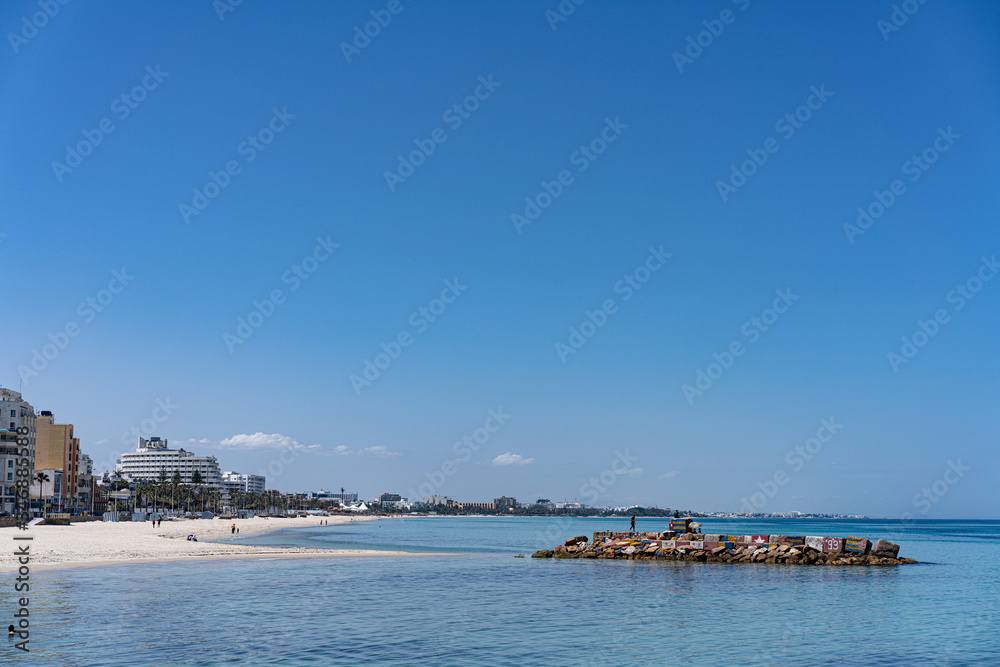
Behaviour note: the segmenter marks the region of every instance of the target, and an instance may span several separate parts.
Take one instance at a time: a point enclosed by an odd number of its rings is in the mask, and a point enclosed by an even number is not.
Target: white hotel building
[[[227,471],[222,474],[222,482],[227,491],[232,492],[252,493],[263,494],[265,491],[265,477],[260,475],[236,473],[236,472]]]
[[[226,489],[217,459],[213,456],[197,456],[182,449],[176,450],[167,448],[168,441],[153,437],[147,440],[139,436],[136,452],[124,452],[115,467],[115,472],[123,479],[130,482],[135,482],[147,480],[158,481],[163,476],[170,482],[176,472],[180,474],[181,483],[192,484],[195,471],[200,473],[202,485],[222,489]]]

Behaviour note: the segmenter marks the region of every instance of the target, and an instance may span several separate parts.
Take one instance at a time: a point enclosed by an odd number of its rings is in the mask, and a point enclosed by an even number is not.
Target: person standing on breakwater
[[[636,517],[633,515],[631,518],[630,528],[630,532],[635,532],[635,521]]]

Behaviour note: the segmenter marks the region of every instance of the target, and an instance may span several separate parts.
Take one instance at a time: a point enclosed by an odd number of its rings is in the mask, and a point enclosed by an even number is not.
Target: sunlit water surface
[[[77,666],[130,665],[518,665],[569,664],[766,665],[932,665],[1000,664],[999,566],[1000,522],[704,521],[703,532],[880,536],[901,543],[901,552],[927,564],[884,568],[851,568],[586,560],[558,561],[513,558],[577,535],[626,527],[622,520],[431,517],[288,529],[240,539],[240,543],[331,548],[359,548],[464,554],[420,557],[240,560],[132,565],[31,573],[31,652],[27,655],[8,646],[0,664]],[[0,575],[3,614],[14,610],[13,574]],[[639,528],[662,529],[664,521],[639,519]]]

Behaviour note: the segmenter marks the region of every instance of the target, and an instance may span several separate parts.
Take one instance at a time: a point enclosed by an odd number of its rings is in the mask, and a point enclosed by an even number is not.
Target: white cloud
[[[325,449],[319,444],[305,445],[290,437],[279,433],[268,434],[261,432],[250,434],[238,434],[219,441],[212,441],[204,438],[199,440],[191,439],[171,444],[184,446],[201,445],[217,449],[245,451],[279,450],[318,454],[347,456],[352,455],[386,459],[400,456],[401,452],[388,450],[385,446],[372,446],[356,450],[344,445],[339,445],[330,449]]]
[[[495,466],[512,465],[523,465],[533,463],[535,462],[535,458],[525,458],[518,454],[514,454],[509,452],[496,456],[490,463]]]
[[[220,449],[243,450],[263,450],[268,449],[315,452],[321,449],[320,445],[304,445],[290,437],[277,433],[267,434],[259,432],[252,434],[238,434],[222,440],[217,444]],[[207,439],[196,441],[202,444],[209,444]]]
[[[349,455],[364,456],[385,459],[400,456],[402,452],[388,450],[385,446],[371,446],[357,450],[353,450],[345,445],[338,445],[330,452],[334,455]]]
[[[631,477],[637,477],[642,474],[644,469],[640,467],[636,467],[631,469],[626,470],[622,473]]]
[[[671,479],[675,477],[679,474],[679,471],[673,470],[659,475],[658,479]]]
[[[401,455],[401,452],[388,450],[385,446],[372,446],[359,450],[356,454],[360,456],[369,456],[379,458],[393,458]]]

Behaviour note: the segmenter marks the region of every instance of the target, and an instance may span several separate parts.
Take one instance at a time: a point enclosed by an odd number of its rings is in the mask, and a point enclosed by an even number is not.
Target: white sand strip
[[[232,537],[231,527],[234,523],[240,530],[239,537],[276,529],[309,526],[319,527],[321,521],[328,521],[330,526],[350,523],[353,517],[323,517],[272,519],[260,518],[224,521],[220,519],[164,521],[160,527],[153,527],[152,522],[88,522],[62,526],[41,525],[22,530],[15,528],[0,528],[0,573],[15,571],[18,567],[16,547],[26,544],[30,545],[31,569],[37,570],[113,564],[207,560],[230,558],[267,558],[419,555],[393,551],[313,549],[252,546],[209,542],[205,540]],[[383,517],[354,517],[354,521],[383,520]],[[200,541],[194,542],[186,540],[188,534],[194,534]],[[13,537],[32,537],[30,541],[14,540]]]

